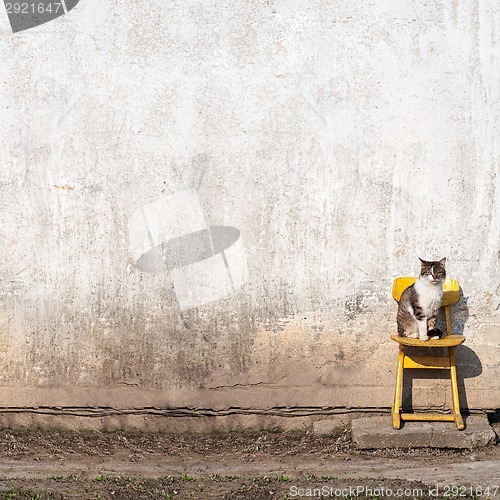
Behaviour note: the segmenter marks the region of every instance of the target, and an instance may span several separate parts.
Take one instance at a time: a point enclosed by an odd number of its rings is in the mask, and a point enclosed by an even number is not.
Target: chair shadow
[[[465,382],[465,378],[472,378],[480,376],[482,372],[482,365],[480,360],[476,353],[470,348],[463,344],[458,346],[455,351],[455,360],[457,368],[457,382],[459,393],[460,407],[465,425],[469,410]],[[405,369],[403,380],[402,409],[405,412],[414,412],[413,396],[414,380],[431,379],[450,379],[449,371],[445,370],[439,370]],[[463,335],[465,329],[465,325],[469,317],[468,298],[464,296],[462,288],[460,287],[461,296],[459,302],[451,306],[451,314],[453,333],[457,335]],[[418,348],[408,348],[405,352],[411,356],[447,356],[447,348],[431,348],[420,347]],[[436,326],[443,331],[446,329],[443,310],[440,312]]]
[[[469,316],[469,311],[468,304],[469,296],[464,296],[462,287],[459,287],[460,293],[460,299],[457,303],[450,306],[450,313],[452,320],[453,333],[455,334],[464,335],[465,325],[468,320]],[[441,309],[439,320],[444,326],[444,314]]]
[[[457,383],[459,392],[460,406],[461,410],[467,413],[469,408],[464,380],[470,378],[478,377],[482,372],[482,365],[480,360],[476,353],[470,348],[463,345],[456,347],[455,356],[455,360],[457,368]],[[404,372],[402,405],[405,410],[414,411],[413,398],[413,394],[414,380],[428,379],[450,380],[449,370],[420,370],[406,368]],[[445,351],[447,348],[432,349],[432,354],[429,354],[429,349],[425,348],[415,348],[411,352],[408,348],[407,354],[411,356],[428,355],[442,355],[439,351]],[[424,349],[427,351],[422,353]]]

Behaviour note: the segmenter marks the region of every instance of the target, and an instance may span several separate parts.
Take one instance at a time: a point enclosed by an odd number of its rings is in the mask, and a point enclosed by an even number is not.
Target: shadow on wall
[[[462,344],[456,348],[455,357],[457,368],[457,383],[459,391],[460,407],[464,410],[469,409],[464,380],[467,378],[474,378],[480,376],[482,372],[482,365],[480,360],[476,353],[468,347]],[[403,397],[402,401],[403,411],[414,412],[413,401],[414,380],[432,379],[449,380],[449,371],[445,370],[429,370],[429,371],[406,369],[403,384]],[[421,348],[412,352],[408,351],[409,355],[423,355],[421,350],[427,348]],[[442,391],[447,391],[444,387]],[[435,406],[439,406],[438,401]]]
[[[469,319],[468,297],[464,296],[462,287],[459,287],[460,293],[460,299],[457,303],[450,305],[450,312],[452,323],[452,329],[454,334],[463,335],[465,330],[465,325]],[[444,313],[444,309],[442,307],[439,312],[436,325],[441,331],[446,332],[446,326]]]

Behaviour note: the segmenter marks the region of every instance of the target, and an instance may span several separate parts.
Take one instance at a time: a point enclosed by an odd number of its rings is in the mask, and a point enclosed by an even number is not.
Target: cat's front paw
[[[424,335],[420,335],[420,340],[423,341],[427,341],[429,340],[429,336],[426,334]]]

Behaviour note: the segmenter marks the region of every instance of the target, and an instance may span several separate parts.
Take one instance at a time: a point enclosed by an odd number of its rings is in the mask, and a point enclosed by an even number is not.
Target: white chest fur
[[[432,316],[440,306],[443,294],[443,287],[442,283],[434,284],[424,278],[425,279],[418,278],[415,284],[415,289],[418,295],[420,304],[424,311],[427,317]]]

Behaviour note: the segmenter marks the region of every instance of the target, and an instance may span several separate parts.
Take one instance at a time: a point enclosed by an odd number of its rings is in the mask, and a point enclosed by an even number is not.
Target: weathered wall
[[[468,337],[460,357],[465,377],[466,401],[471,408],[499,408],[500,199],[500,8],[497,0],[398,0],[335,2],[325,0],[123,1],[82,0],[69,14],[41,26],[13,34],[5,18],[0,27],[0,81],[2,113],[0,123],[0,226],[2,245],[0,276],[0,406],[32,406],[139,408],[148,406],[210,408],[332,407],[373,408],[391,406],[396,350],[388,335],[394,332],[396,306],[389,292],[394,276],[418,272],[418,258],[448,258],[448,274],[460,280],[464,298],[455,309],[455,327]],[[169,269],[138,269],[137,259],[150,248],[169,244],[211,225],[239,230],[233,248],[196,267],[204,250],[195,250],[186,274],[176,255]],[[446,394],[426,379],[427,391],[413,400],[425,406],[446,405]],[[196,247],[196,240],[183,240],[185,250]]]

